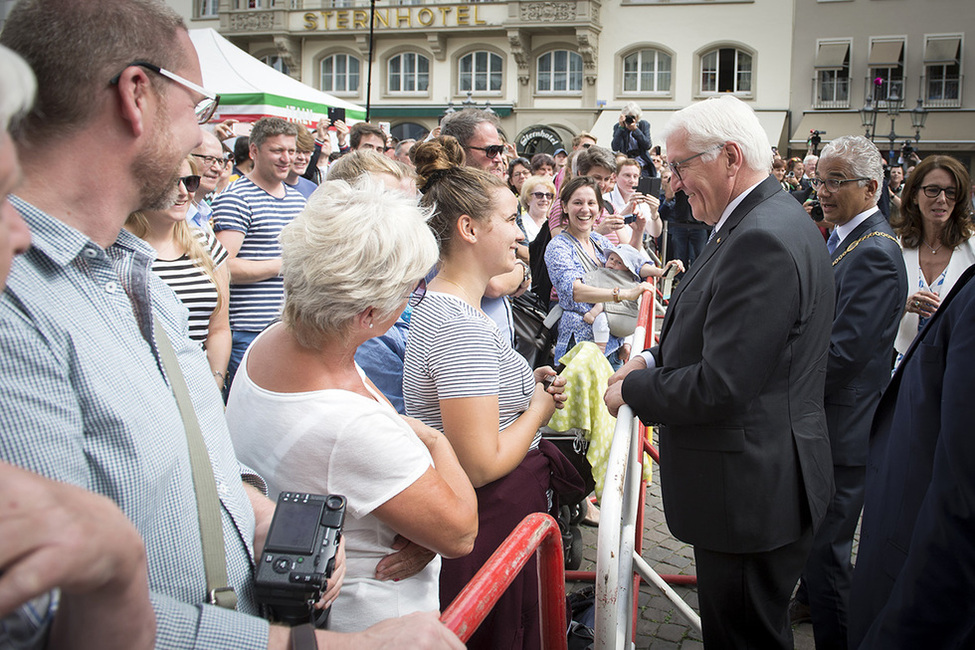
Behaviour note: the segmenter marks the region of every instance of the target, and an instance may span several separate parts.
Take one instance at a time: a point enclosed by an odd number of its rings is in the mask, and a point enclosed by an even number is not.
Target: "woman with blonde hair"
[[[231,332],[229,324],[229,274],[226,251],[211,231],[194,228],[186,221],[186,214],[195,191],[199,188],[200,179],[195,162],[191,156],[182,161],[178,174],[176,196],[172,206],[164,210],[134,212],[126,221],[126,229],[144,240],[156,250],[157,258],[152,265],[152,270],[171,287],[189,311],[189,336],[205,349],[209,365],[219,388],[223,390],[231,346]]]
[[[403,386],[407,413],[444,432],[477,492],[479,530],[472,554],[462,559],[444,561],[441,577],[441,603],[448,604],[520,521],[530,513],[549,511],[554,498],[552,486],[561,480],[567,483],[562,492],[580,499],[582,485],[577,473],[551,443],[540,438],[539,429],[564,402],[564,381],[548,366],[533,371],[481,308],[481,301],[491,278],[514,269],[516,245],[522,234],[516,223],[516,199],[504,180],[464,165],[464,152],[456,138],[443,137],[416,146],[413,151],[424,206],[436,209],[429,223],[440,244],[440,266],[423,301],[413,309],[405,362]],[[536,648],[540,646],[537,577],[533,561],[524,568],[468,643],[468,648]]]
[[[385,332],[403,311],[415,287],[419,299],[424,276],[435,261],[438,249],[416,200],[367,176],[352,184],[331,179],[318,187],[303,211],[281,232],[283,278],[286,297],[282,321],[266,328],[245,353],[228,399],[227,417],[238,458],[265,478],[272,499],[283,490],[346,496],[348,505],[342,534],[346,544],[346,574],[343,588],[332,606],[328,628],[345,632],[362,630],[382,620],[418,611],[438,610],[439,557],[404,576],[383,561],[399,552],[399,536],[446,557],[461,557],[471,550],[477,531],[475,494],[446,437],[435,429],[399,415],[354,361],[356,350],[364,342]]]

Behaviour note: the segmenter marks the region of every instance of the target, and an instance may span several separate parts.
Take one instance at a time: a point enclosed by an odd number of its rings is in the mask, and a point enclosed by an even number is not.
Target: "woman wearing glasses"
[[[399,415],[353,360],[359,345],[383,333],[394,323],[437,256],[437,245],[426,224],[427,213],[406,193],[384,187],[381,181],[365,174],[353,184],[332,179],[319,186],[306,207],[281,233],[283,279],[286,297],[282,320],[266,328],[247,350],[234,381],[227,405],[227,417],[238,458],[265,477],[272,499],[282,490],[346,495],[347,510],[343,531],[347,556],[344,586],[331,608],[329,629],[345,632],[362,630],[382,620],[418,611],[439,610],[440,559],[425,554],[419,569],[393,561],[407,540],[446,557],[464,556],[471,550],[477,530],[475,494],[447,439],[437,430]]]
[[[974,231],[971,217],[972,201],[969,193],[970,179],[964,166],[952,157],[935,154],[922,160],[909,177],[902,193],[902,204],[899,218],[891,224],[901,241],[908,278],[909,293],[904,314],[895,344],[899,360],[920,330],[937,309],[943,297],[947,295],[963,271],[975,262],[975,242],[971,239]]]
[[[555,192],[555,187],[550,177],[544,176],[532,176],[523,183],[520,194],[521,204],[523,208],[523,214],[522,223],[527,241],[531,242],[535,240],[542,228],[547,226],[548,215],[553,203]]]
[[[444,561],[441,576],[441,604],[447,606],[519,522],[531,512],[548,512],[552,504],[551,485],[563,476],[579,477],[562,455],[538,433],[563,400],[564,380],[556,377],[548,389],[542,381],[556,374],[546,366],[534,372],[480,307],[490,279],[515,267],[515,245],[522,235],[515,221],[516,200],[503,179],[464,165],[464,151],[454,137],[443,137],[416,146],[413,151],[424,206],[436,206],[430,225],[440,243],[440,267],[426,297],[413,309],[402,384],[408,413],[445,433],[477,492],[479,530],[473,552],[465,558]],[[534,560],[521,571],[468,643],[470,649],[539,648],[538,585]]]
[[[229,269],[226,263],[227,252],[210,230],[191,227],[186,218],[193,196],[201,183],[195,161],[191,155],[181,163],[175,201],[169,209],[135,212],[127,219],[126,228],[152,246],[158,254],[151,269],[171,287],[189,311],[189,335],[205,349],[209,365],[218,386],[222,391],[231,349],[231,332],[229,324]]]

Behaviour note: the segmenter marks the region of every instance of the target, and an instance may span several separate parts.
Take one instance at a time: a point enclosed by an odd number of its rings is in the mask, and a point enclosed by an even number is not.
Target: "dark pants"
[[[794,646],[788,611],[788,606],[792,591],[805,563],[812,541],[812,530],[809,526],[797,541],[767,552],[746,554],[736,554],[711,551],[695,547],[699,602],[705,647],[709,650],[751,648],[792,650]]]
[[[864,499],[865,467],[834,466],[834,478],[836,489],[823,522],[815,535],[811,552],[805,567],[796,597],[800,602],[809,605],[817,650],[843,650],[847,647],[849,599],[853,573],[851,559],[853,539]]]
[[[707,242],[709,229],[695,226],[686,226],[672,222],[667,225],[672,249],[669,255],[669,259],[680,259],[684,265],[688,270],[696,258],[703,250]]]

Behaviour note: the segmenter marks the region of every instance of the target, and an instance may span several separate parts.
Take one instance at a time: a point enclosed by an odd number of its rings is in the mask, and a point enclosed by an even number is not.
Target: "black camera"
[[[901,149],[903,155],[907,156],[914,153],[915,149],[909,141],[905,141]]]
[[[820,222],[824,220],[824,213],[820,202],[817,197],[811,200],[812,208],[810,214],[811,218],[816,222]]]
[[[632,115],[626,115],[624,119],[626,124],[632,124],[636,121],[636,117]]]
[[[317,627],[324,627],[327,622],[328,610],[315,611],[313,606],[321,597],[333,571],[346,509],[346,498],[340,495],[322,495],[282,492],[279,496],[262,554],[257,566],[255,588],[257,600],[269,608],[272,619],[291,625],[313,622]]]

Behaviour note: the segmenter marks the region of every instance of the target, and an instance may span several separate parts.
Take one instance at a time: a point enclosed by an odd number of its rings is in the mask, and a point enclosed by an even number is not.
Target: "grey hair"
[[[625,116],[631,116],[636,117],[638,120],[642,114],[642,110],[640,106],[635,102],[630,101],[626,103],[621,110],[621,114]]]
[[[468,108],[448,115],[441,122],[441,136],[453,136],[465,148],[474,136],[475,131],[480,123],[489,122],[500,131],[500,121],[496,115],[480,109]]]
[[[693,152],[705,152],[701,158],[703,162],[714,160],[718,154],[717,147],[733,141],[741,148],[746,167],[757,172],[770,173],[773,156],[768,138],[755,113],[746,103],[731,95],[724,95],[687,106],[673,115],[662,131],[663,141],[676,134],[683,133],[686,138],[686,147]]]
[[[883,157],[873,142],[863,136],[853,135],[845,135],[832,140],[823,150],[819,158],[820,162],[827,160],[841,160],[847,164],[854,177],[865,177],[877,182],[877,188],[873,196],[874,204],[878,200],[882,189],[884,176],[883,169]],[[868,181],[858,181],[857,185],[863,187]]]
[[[312,194],[305,208],[281,233],[282,271],[285,293],[284,322],[302,346],[315,348],[324,340],[347,334],[357,315],[373,307],[379,319],[386,318],[400,308],[417,282],[428,273],[438,259],[438,244],[426,223],[431,211],[418,206],[415,199],[399,191],[387,189],[380,181],[367,175],[351,184],[343,180],[326,181]]]
[[[820,158],[814,154],[809,154],[805,156],[803,160],[803,164],[806,164],[812,162],[817,162]]]
[[[594,145],[580,152],[575,163],[575,169],[579,175],[588,175],[591,170],[595,167],[603,167],[611,172],[615,172],[617,166],[615,157],[611,151],[605,148]]]
[[[35,76],[30,68],[23,58],[5,46],[0,45],[0,125],[4,130],[8,130],[10,123],[26,113],[33,103],[37,88]]]

